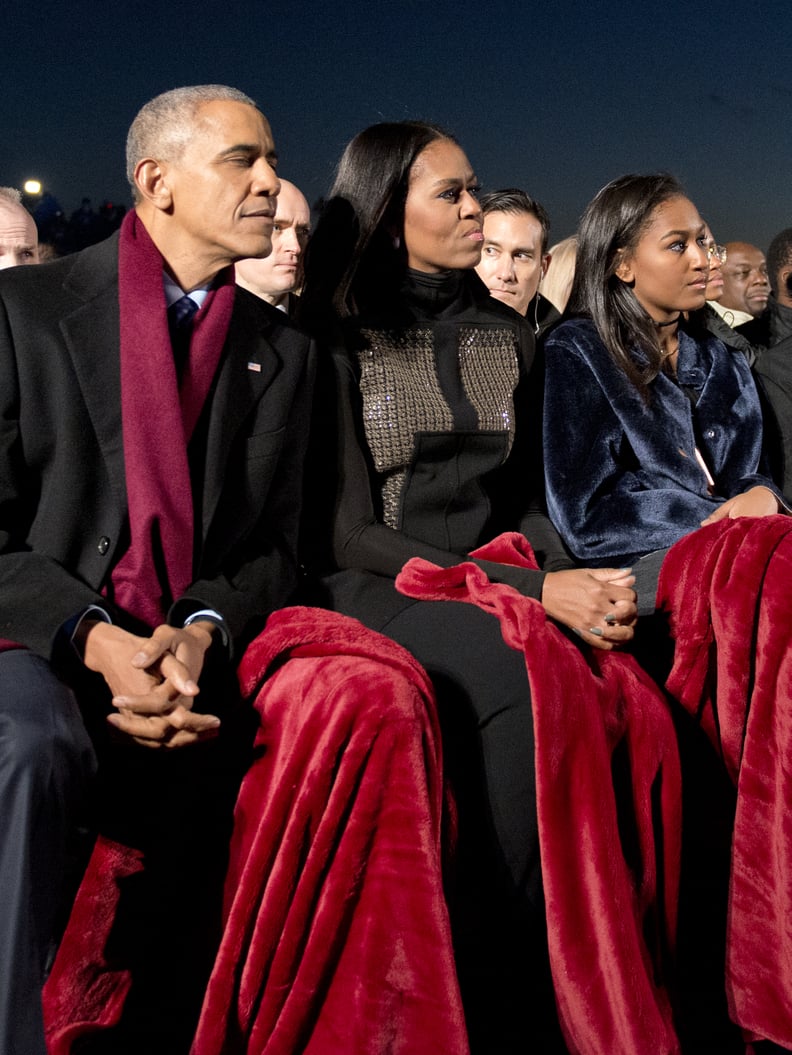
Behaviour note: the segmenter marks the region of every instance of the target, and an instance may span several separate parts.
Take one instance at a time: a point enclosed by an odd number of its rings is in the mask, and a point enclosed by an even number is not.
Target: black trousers
[[[41,1002],[41,989],[62,897],[68,846],[83,807],[85,792],[95,769],[95,755],[73,693],[52,672],[46,661],[26,651],[0,652],[0,1050],[5,1055],[45,1055]]]
[[[76,663],[68,687],[41,658],[20,650],[0,654],[0,1052],[4,1055],[45,1055],[41,995],[47,962],[79,880],[65,866],[71,862],[70,844],[79,823],[144,853],[146,869],[124,886],[113,936],[113,957],[132,972],[132,985],[119,1026],[82,1040],[82,1050],[118,1054],[145,1050],[153,1055],[187,1055],[220,933],[223,885],[236,791],[248,762],[256,718],[251,708],[241,707],[234,675],[222,657],[208,654],[196,703],[221,716],[222,725],[219,738],[177,751],[155,751],[117,740],[104,719],[111,705],[104,681]]]

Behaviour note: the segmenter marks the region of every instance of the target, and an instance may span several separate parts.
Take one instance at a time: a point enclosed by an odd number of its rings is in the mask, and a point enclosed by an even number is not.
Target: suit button
[[[707,429],[704,434],[706,439],[713,439],[716,434],[714,429]]]
[[[100,555],[104,556],[108,552],[110,545],[110,538],[106,536],[102,536],[99,541],[97,545],[97,550]]]

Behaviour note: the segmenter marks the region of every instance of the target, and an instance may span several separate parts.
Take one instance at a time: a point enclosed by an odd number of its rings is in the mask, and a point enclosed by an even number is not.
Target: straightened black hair
[[[506,189],[489,192],[480,198],[480,203],[483,215],[495,212],[501,212],[514,215],[525,214],[534,215],[540,224],[542,231],[541,253],[545,254],[548,248],[550,225],[549,216],[543,205],[519,188],[506,188]]]
[[[662,369],[662,353],[655,324],[635,296],[631,287],[615,275],[623,256],[635,250],[656,209],[673,198],[686,196],[683,188],[672,175],[661,173],[652,175],[627,175],[613,181],[600,190],[585,211],[579,226],[575,276],[570,297],[570,314],[587,315],[591,317],[603,342],[616,363],[637,387],[646,401],[649,397],[649,385]],[[646,363],[635,362],[635,351],[642,353]]]
[[[305,267],[305,285],[301,307],[306,322],[313,326],[369,310],[380,301],[395,296],[406,272],[406,252],[402,242],[404,209],[412,166],[424,149],[437,140],[457,141],[452,135],[437,125],[416,121],[379,123],[361,132],[348,144],[341,158],[329,199],[322,211],[306,252]]]

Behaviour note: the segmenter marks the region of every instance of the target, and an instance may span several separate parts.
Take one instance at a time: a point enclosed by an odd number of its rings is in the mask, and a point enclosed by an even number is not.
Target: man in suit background
[[[302,280],[302,258],[310,236],[310,206],[301,191],[292,183],[281,179],[281,188],[278,198],[272,241],[272,252],[266,257],[240,260],[235,267],[236,283],[293,317],[298,299],[294,291],[300,287]]]
[[[561,317],[551,303],[539,293],[539,286],[548,269],[551,258],[548,249],[550,222],[548,214],[542,205],[518,187],[488,193],[481,198],[484,240],[481,261],[475,270],[494,298],[511,307],[529,321],[536,335],[541,335]]]
[[[296,541],[310,376],[309,342],[283,316],[233,284],[233,261],[269,253],[278,184],[271,128],[252,100],[232,88],[204,86],[170,91],[146,104],[132,125],[127,146],[135,203],[119,235],[62,261],[4,272],[0,295],[0,635],[6,639],[0,666],[0,1051],[36,1055],[45,1053],[40,994],[52,935],[67,833],[74,823],[97,760],[107,746],[128,787],[130,817],[143,801],[175,835],[190,811],[199,824],[203,800],[188,789],[160,803],[163,785],[147,757],[174,758],[173,751],[148,753],[140,747],[185,749],[192,760],[180,774],[196,781],[208,747],[192,746],[219,734],[234,693],[233,662],[269,612],[286,602],[297,581]],[[117,745],[104,745],[109,725]]]

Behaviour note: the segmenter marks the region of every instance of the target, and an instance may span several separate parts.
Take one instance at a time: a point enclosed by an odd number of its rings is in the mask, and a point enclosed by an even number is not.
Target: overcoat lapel
[[[65,283],[66,290],[83,302],[62,320],[61,327],[96,435],[116,499],[124,510],[127,505],[121,418],[118,284],[117,271],[117,238],[113,237],[79,256]]]

